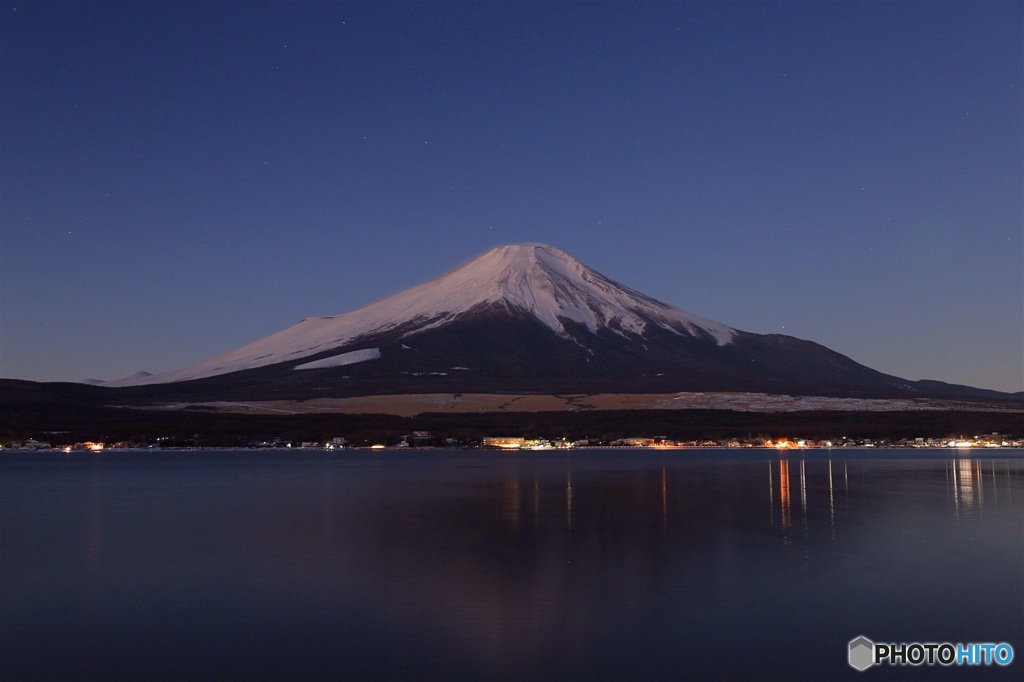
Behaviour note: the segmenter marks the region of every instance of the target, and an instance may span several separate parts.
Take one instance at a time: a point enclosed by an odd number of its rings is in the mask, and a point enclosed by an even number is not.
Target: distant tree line
[[[309,441],[324,443],[341,436],[354,445],[393,444],[414,431],[430,431],[439,446],[452,439],[462,443],[478,441],[487,436],[513,436],[605,442],[636,436],[662,436],[676,441],[798,437],[817,440],[845,438],[883,440],[955,437],[999,433],[1018,438],[1024,435],[1021,413],[937,411],[873,412],[826,411],[764,413],[721,410],[668,410],[455,414],[426,414],[411,418],[378,414],[253,415],[216,413],[203,409],[155,411],[65,403],[5,404],[0,419],[0,443],[36,438],[50,442],[55,446],[91,441],[206,447],[244,447],[253,442],[281,440],[297,443]]]

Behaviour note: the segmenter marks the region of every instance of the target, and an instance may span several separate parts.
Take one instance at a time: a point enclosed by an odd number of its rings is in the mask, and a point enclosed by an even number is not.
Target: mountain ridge
[[[558,333],[566,337],[564,319],[583,324],[592,334],[601,328],[618,328],[617,333],[641,333],[651,323],[683,334],[710,335],[720,346],[730,341],[736,330],[681,310],[617,283],[555,248],[540,244],[506,244],[489,250],[462,265],[424,283],[409,288],[351,312],[304,319],[294,325],[188,368],[152,375],[135,374],[104,384],[111,387],[161,383],[198,379],[302,358],[345,345],[357,338],[414,323],[416,331],[426,331],[480,307],[498,303],[532,315]]]
[[[1010,394],[928,380],[913,381],[879,372],[815,342],[784,335],[750,333],[692,314],[620,284],[552,247],[539,244],[509,244],[496,247],[437,277],[350,312],[308,319],[191,367],[150,376],[140,374],[104,385],[147,400],[264,400],[412,393],[617,393],[740,392],[870,398],[973,398],[1014,399]]]

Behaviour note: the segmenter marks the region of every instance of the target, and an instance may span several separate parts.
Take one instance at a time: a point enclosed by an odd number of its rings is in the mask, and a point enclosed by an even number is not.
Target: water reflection
[[[846,670],[842,645],[861,631],[881,635],[896,622],[901,633],[971,642],[981,628],[1004,641],[1022,641],[1020,611],[1024,549],[1024,459],[861,459],[822,453],[791,460],[784,456],[604,453],[582,455],[421,454],[387,458],[350,455],[313,460],[163,462],[140,473],[137,462],[63,475],[3,471],[0,480],[1,581],[0,654],[30,677],[74,677],[88,649],[98,677],[124,676],[126,648],[139,652],[135,673],[150,678],[157,662],[166,678],[187,676],[189,665],[142,644],[162,642],[223,677],[498,678],[676,679],[682,669],[697,677],[792,676],[796,660],[815,672]],[[764,638],[761,624],[785,612],[791,639]],[[964,594],[959,584],[985,583],[993,599]],[[75,628],[57,627],[47,615],[64,613]],[[43,657],[38,642],[49,642],[50,658]]]
[[[994,459],[988,460],[963,458],[946,461],[948,493],[957,519],[972,517],[985,511],[988,505],[998,507],[1002,504],[1013,504],[1012,498],[1015,480],[1021,475],[1013,467],[1011,461]]]
[[[572,476],[571,469],[567,469],[566,474],[566,484],[565,488],[566,506],[566,520],[568,528],[571,530],[572,525],[573,509],[572,505],[573,499]]]
[[[954,474],[954,497],[957,511],[972,512],[975,502],[974,487],[973,462],[968,459],[963,459],[951,462]]]
[[[667,483],[665,466],[663,464],[661,471],[661,491],[662,513],[662,525],[663,529],[667,527],[668,512],[667,505]]]
[[[832,465],[831,457],[827,460],[828,468],[828,488],[829,510],[829,522],[831,534],[831,540],[834,545],[836,540],[835,529],[835,500],[833,484]]]
[[[783,541],[788,545],[791,541],[790,532],[792,524],[791,516],[790,503],[789,462],[784,456],[778,461],[779,471],[779,483],[780,517],[781,525],[783,532]]]

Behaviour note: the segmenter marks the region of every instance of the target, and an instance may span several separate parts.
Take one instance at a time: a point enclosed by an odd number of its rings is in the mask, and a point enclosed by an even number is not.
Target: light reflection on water
[[[561,453],[422,452],[371,454],[185,453],[3,456],[0,467],[0,679],[140,676],[150,678],[198,677],[400,679],[679,679],[681,671],[703,678],[823,676],[846,673],[845,644],[860,633],[879,641],[1009,641],[1024,659],[1024,465],[1020,451],[946,459],[909,453],[684,451],[588,451]]]

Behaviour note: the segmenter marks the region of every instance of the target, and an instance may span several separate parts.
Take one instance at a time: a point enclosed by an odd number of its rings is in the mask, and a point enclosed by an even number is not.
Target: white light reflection
[[[957,468],[959,476],[959,482],[956,488],[965,512],[971,511],[975,507],[974,473],[971,460],[967,459],[962,459],[957,461]]]
[[[573,493],[572,485],[571,470],[567,470],[566,475],[566,502],[567,526],[570,531],[572,530],[572,515]]]
[[[833,546],[836,542],[835,517],[834,492],[833,488],[832,465],[831,458],[828,461],[828,482],[829,504],[830,529],[831,533],[831,539]]]
[[[664,464],[663,463],[661,474],[661,495],[662,501],[663,523],[663,529],[667,529],[667,495],[666,472]]]
[[[801,505],[802,523],[804,536],[806,539],[808,532],[807,498],[806,485],[805,464],[805,460],[801,459],[800,462],[800,483]]]

